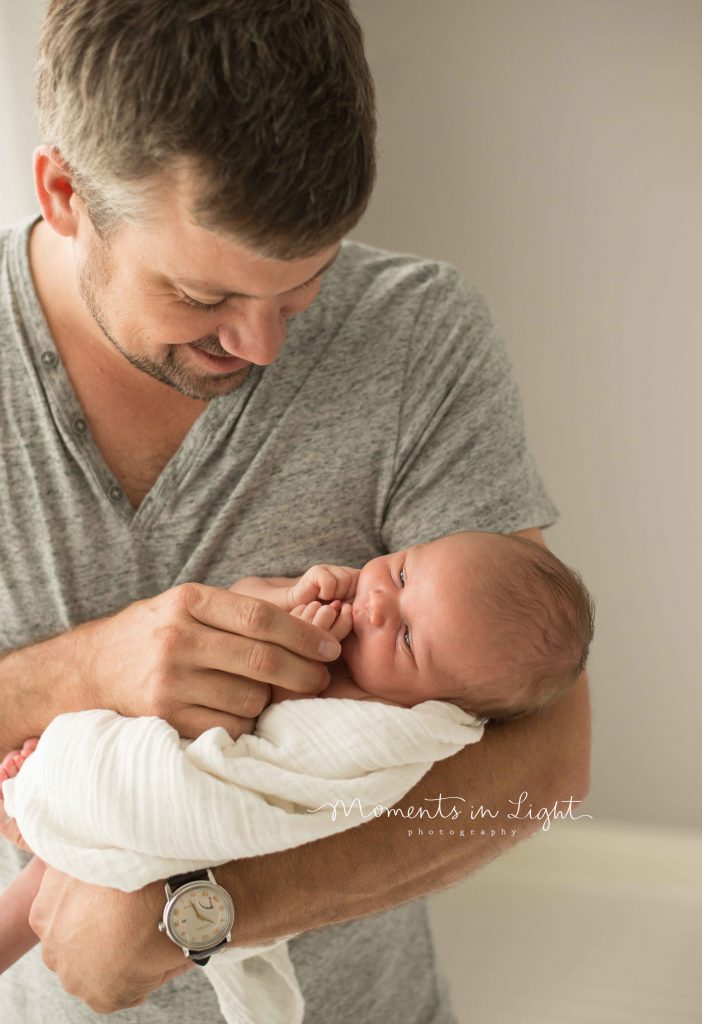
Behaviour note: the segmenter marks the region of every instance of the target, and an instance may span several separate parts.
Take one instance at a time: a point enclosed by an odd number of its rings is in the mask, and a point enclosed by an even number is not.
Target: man
[[[35,184],[42,216],[0,236],[0,413],[4,452],[0,479],[3,525],[0,553],[0,749],[3,753],[65,711],[106,706],[126,715],[159,715],[188,738],[221,724],[234,736],[252,729],[274,686],[311,694],[323,688],[339,648],[330,636],[265,604],[221,589],[242,575],[295,575],[315,561],[360,565],[371,556],[464,528],[516,532],[536,539],[555,515],[526,449],[519,401],[508,361],[483,302],[448,265],[343,241],[367,205],[374,179],[374,94],[358,26],[345,0],[52,0],[41,33],[37,99],[44,144],[34,155]],[[297,849],[217,867],[213,875],[235,901],[234,945],[251,945],[298,932],[290,950],[306,1001],[307,1024],[446,1022],[454,1019],[436,975],[423,895],[455,882],[532,832],[537,822],[520,821],[517,834],[412,840],[400,816],[378,818],[356,829]],[[221,1021],[213,991],[190,959],[157,926],[164,911],[164,879],[131,894],[89,886],[48,868],[29,920],[42,942],[0,979],[3,1024],[84,1021],[120,1009],[126,1022]],[[590,723],[585,679],[544,716],[488,729],[483,742],[435,766],[400,806],[447,806],[490,808],[503,822],[524,790],[535,808],[586,795]],[[0,848],[0,883],[13,878],[28,858]]]

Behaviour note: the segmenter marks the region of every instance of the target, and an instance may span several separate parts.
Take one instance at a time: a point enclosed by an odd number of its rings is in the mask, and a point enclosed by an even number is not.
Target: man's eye
[[[410,632],[409,627],[405,626],[403,634],[403,640],[408,649],[412,650],[411,649]]]
[[[205,311],[211,311],[223,305],[226,300],[221,300],[215,303],[202,303],[182,293],[181,298],[184,303],[194,308]]]
[[[303,292],[310,289],[316,285],[321,278],[317,277],[292,290],[295,292]]]
[[[399,579],[402,587],[404,587],[406,582],[404,567],[399,570]]]

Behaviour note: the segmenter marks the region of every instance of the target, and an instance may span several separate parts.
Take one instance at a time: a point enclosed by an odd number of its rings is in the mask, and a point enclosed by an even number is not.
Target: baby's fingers
[[[313,622],[315,614],[321,606],[320,601],[311,601],[306,603],[300,604],[293,609],[290,614],[294,615],[303,619],[309,622]]]
[[[333,632],[332,628],[338,616],[337,610],[332,605],[321,605],[316,611],[311,621],[320,628],[328,631]]]
[[[352,604],[344,601],[341,605],[336,621],[328,630],[334,638],[340,641],[344,639],[351,632],[353,623],[352,616]],[[335,605],[340,602],[334,602]]]
[[[336,601],[331,605],[324,605],[317,601],[312,601],[304,605],[299,605],[292,610],[292,614],[314,624],[320,628],[331,632],[338,615],[338,609],[340,602]]]

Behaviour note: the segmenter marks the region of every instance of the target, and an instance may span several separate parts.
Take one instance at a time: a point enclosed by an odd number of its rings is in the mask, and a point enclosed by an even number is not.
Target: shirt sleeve
[[[521,399],[509,355],[484,299],[449,263],[436,262],[436,272],[421,285],[425,292],[407,350],[400,401],[392,484],[385,504],[381,536],[388,552],[454,532],[476,530],[506,533],[551,525],[559,515],[544,486],[527,445]]]

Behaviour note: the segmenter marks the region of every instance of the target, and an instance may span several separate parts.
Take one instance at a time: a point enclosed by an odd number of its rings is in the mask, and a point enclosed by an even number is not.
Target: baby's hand
[[[2,790],[3,784],[6,780],[15,776],[28,756],[33,752],[40,740],[37,736],[26,740],[21,750],[10,751],[0,763],[0,835],[14,845],[28,852],[33,852],[24,840],[14,819],[8,817],[5,812],[2,796]]]
[[[289,610],[314,602],[329,602],[336,599],[349,601],[354,598],[360,570],[356,568],[322,564],[310,567],[299,580],[299,581],[288,589]]]
[[[335,600],[331,604],[323,605],[318,601],[312,601],[306,604],[301,604],[291,610],[291,614],[304,619],[331,633],[337,640],[342,641],[352,630],[352,620],[351,603]]]

